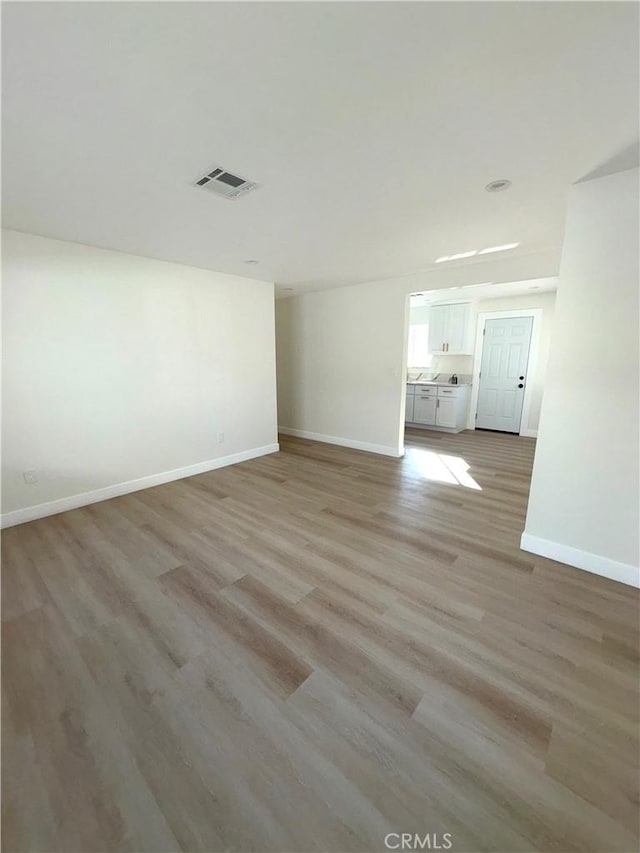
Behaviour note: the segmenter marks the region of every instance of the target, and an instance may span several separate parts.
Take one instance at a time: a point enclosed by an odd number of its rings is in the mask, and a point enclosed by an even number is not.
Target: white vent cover
[[[234,199],[258,187],[257,183],[245,180],[245,179],[223,169],[218,167],[215,167],[201,177],[195,182],[195,186],[203,188],[228,199]]]

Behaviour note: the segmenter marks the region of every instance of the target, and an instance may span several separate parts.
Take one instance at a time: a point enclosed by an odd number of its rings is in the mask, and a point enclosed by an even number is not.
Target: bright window
[[[408,359],[408,367],[415,367],[430,366],[431,357],[428,351],[428,323],[420,324],[410,325],[409,330]]]

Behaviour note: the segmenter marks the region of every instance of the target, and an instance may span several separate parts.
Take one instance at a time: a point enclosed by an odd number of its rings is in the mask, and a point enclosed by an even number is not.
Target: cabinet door
[[[406,396],[405,411],[405,422],[414,422],[414,394],[407,392]]]
[[[435,425],[437,398],[432,396],[427,397],[417,394],[415,398],[413,422],[432,425]]]
[[[448,307],[447,323],[446,328],[445,344],[448,345],[447,351],[451,353],[460,353],[464,351],[466,333],[468,304],[453,304]]]
[[[428,337],[428,348],[430,353],[442,353],[444,350],[446,326],[449,306],[432,306],[429,312]]]
[[[456,426],[456,398],[438,398],[436,412],[436,425],[455,428]]]

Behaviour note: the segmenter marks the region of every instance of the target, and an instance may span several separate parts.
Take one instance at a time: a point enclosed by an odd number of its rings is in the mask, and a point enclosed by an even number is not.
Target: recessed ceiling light
[[[487,192],[498,192],[503,191],[507,189],[511,186],[511,181],[506,179],[499,179],[491,182],[484,187]]]
[[[246,259],[248,260],[244,260],[244,262],[245,264],[254,265],[259,263],[259,261],[255,259]]]
[[[484,248],[477,253],[481,255],[485,254],[504,251],[517,247],[520,243],[516,242],[492,247]]]

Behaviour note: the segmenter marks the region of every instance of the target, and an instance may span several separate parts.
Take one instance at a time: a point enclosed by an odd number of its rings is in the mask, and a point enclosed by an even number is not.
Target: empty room
[[[632,853],[639,848],[639,290],[639,6],[637,2],[20,2],[2,2],[2,850],[6,853],[369,853],[420,850],[460,853]]]

